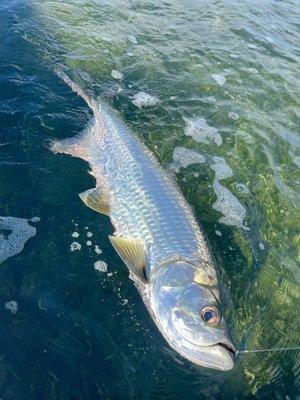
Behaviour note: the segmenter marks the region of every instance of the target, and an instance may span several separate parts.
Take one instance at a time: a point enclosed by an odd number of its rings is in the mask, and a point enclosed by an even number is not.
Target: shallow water
[[[240,355],[235,371],[223,373],[196,368],[169,349],[156,329],[126,271],[106,239],[112,228],[107,218],[84,207],[77,194],[94,185],[85,162],[70,157],[50,154],[45,146],[49,137],[63,138],[80,132],[91,117],[88,107],[53,74],[54,67],[63,67],[90,95],[103,97],[119,111],[124,119],[167,167],[177,162],[177,180],[203,227],[214,252],[227,300],[226,314],[239,349],[295,346],[299,343],[299,271],[297,263],[299,187],[300,141],[297,131],[299,124],[299,3],[295,1],[238,2],[152,1],[99,1],[3,0],[0,4],[0,217],[39,218],[30,223],[37,233],[25,243],[23,251],[3,261],[0,270],[0,397],[4,399],[178,399],[186,397],[201,399],[299,399],[300,373],[299,351]],[[11,232],[0,225],[1,244]],[[188,152],[176,148],[193,150],[192,163],[188,162]]]

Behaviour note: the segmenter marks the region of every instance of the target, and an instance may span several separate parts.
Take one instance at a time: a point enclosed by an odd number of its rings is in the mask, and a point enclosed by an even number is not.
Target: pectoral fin
[[[94,188],[81,193],[79,195],[81,199],[87,206],[96,211],[106,215],[109,215],[109,202],[108,195],[103,192],[99,187]]]
[[[144,283],[146,283],[145,269],[146,263],[146,254],[144,244],[142,240],[137,238],[126,238],[122,237],[108,236],[113,246],[121,258],[133,274],[140,280]]]

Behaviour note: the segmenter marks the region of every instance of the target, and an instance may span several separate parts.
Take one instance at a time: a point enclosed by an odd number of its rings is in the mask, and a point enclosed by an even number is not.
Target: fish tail
[[[66,73],[61,70],[55,67],[54,71],[57,76],[67,85],[71,88],[72,92],[73,91],[84,100],[91,109],[95,112],[97,109],[97,102],[86,94],[76,83],[72,81]]]
[[[88,161],[88,149],[90,145],[93,128],[94,120],[84,129],[84,131],[70,138],[59,140],[48,139],[48,144],[47,142],[46,147],[54,153],[62,153],[67,154],[84,159],[84,160]],[[78,95],[84,100],[94,113],[94,115],[98,115],[98,109],[97,102],[91,98],[74,82],[61,70],[55,69],[54,71],[59,78],[64,82]]]

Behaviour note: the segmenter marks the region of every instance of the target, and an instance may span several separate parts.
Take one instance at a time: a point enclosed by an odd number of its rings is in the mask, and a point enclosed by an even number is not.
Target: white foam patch
[[[18,303],[16,301],[12,300],[13,301],[6,302],[4,305],[5,309],[6,309],[13,313],[14,315],[18,310]]]
[[[248,71],[254,74],[258,74],[259,73],[257,69],[253,68],[249,68],[248,70],[250,70]]]
[[[159,99],[145,92],[141,91],[134,95],[131,102],[139,108],[156,105],[159,101]]]
[[[36,228],[28,224],[28,220],[20,218],[12,217],[0,217],[0,231],[10,231],[8,235],[0,234],[0,264],[8,258],[13,256],[19,253],[23,250],[25,244],[31,237],[35,236],[36,232]]]
[[[41,220],[41,218],[36,216],[34,217],[33,217],[30,219],[28,220],[34,223],[40,222]]]
[[[226,77],[220,74],[212,74],[211,77],[215,80],[218,85],[223,86],[226,82]]]
[[[77,232],[75,230],[72,234],[72,237],[77,238],[81,235]]]
[[[265,36],[265,40],[266,40],[271,43],[274,43],[274,39],[273,38],[269,36]]]
[[[92,243],[89,239],[87,242],[86,240],[86,245],[89,246],[93,245],[92,244]]]
[[[129,42],[133,44],[137,44],[138,42],[135,36],[131,35],[128,35],[127,38]]]
[[[249,194],[250,192],[249,190],[244,184],[240,183],[236,183],[235,185],[235,189],[241,194]]]
[[[89,237],[89,238],[93,236],[92,232],[88,231],[87,233],[87,237]]]
[[[120,71],[114,70],[112,70],[111,73],[111,75],[114,79],[121,80],[123,79],[123,75]]]
[[[108,268],[107,264],[103,261],[101,260],[99,260],[94,263],[94,268],[98,271],[103,272],[107,272],[107,268]]]
[[[265,248],[264,244],[261,242],[260,241],[258,245],[261,250],[264,250]]]
[[[192,164],[201,163],[205,163],[205,157],[199,153],[193,150],[188,149],[183,147],[175,147],[174,151],[173,156],[174,161],[179,163],[181,167],[186,168],[190,165]]]
[[[213,185],[214,190],[216,194],[217,198],[216,202],[212,206],[215,210],[220,211],[223,215],[219,221],[227,225],[231,225],[236,226],[240,228],[244,228],[243,222],[246,216],[246,210],[243,206],[231,192],[226,187],[222,186],[218,180],[214,180]]]
[[[209,126],[204,118],[194,119],[188,119],[184,118],[186,125],[185,130],[185,134],[192,137],[196,142],[208,144],[212,141],[218,145],[222,145],[222,137],[218,132],[216,128]]]
[[[215,156],[211,158],[214,162],[214,164],[210,165],[210,168],[215,171],[215,178],[218,180],[220,180],[228,178],[233,176],[233,172],[232,170],[227,164],[224,158],[222,157]]]
[[[234,112],[229,112],[228,115],[229,118],[235,121],[236,121],[240,118],[238,114]]]
[[[102,251],[98,245],[97,246],[96,244],[94,249],[97,254],[102,254]]]
[[[75,251],[80,251],[81,249],[81,244],[77,242],[73,242],[70,247],[70,249],[72,252]]]
[[[213,96],[206,96],[208,97],[204,97],[203,100],[204,101],[208,103],[214,103],[216,102],[216,98]]]

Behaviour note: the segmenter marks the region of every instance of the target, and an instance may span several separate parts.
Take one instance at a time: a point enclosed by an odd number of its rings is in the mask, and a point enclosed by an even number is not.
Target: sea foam
[[[244,228],[243,222],[246,216],[246,210],[244,207],[230,191],[230,190],[220,184],[220,183],[216,178],[213,183],[213,187],[217,198],[216,202],[212,206],[215,210],[220,211],[224,216],[220,218],[220,222],[228,225],[232,225],[236,226],[240,228]]]
[[[185,134],[192,137],[196,142],[208,144],[211,142],[213,142],[218,145],[218,146],[222,144],[222,138],[215,127],[209,126],[204,118],[192,119],[185,119],[186,126],[185,129]]]
[[[31,237],[35,236],[36,232],[36,228],[28,224],[29,220],[15,217],[0,217],[0,260],[0,264],[8,258],[13,256],[19,253],[23,250],[25,244]],[[5,231],[9,231],[8,235],[3,234]]]
[[[152,106],[156,105],[159,101],[159,99],[145,92],[141,91],[140,91],[133,96],[132,101],[133,104],[140,108],[148,106]]]
[[[173,160],[179,164],[182,168],[187,168],[189,165],[199,163],[204,163],[205,161],[205,157],[199,153],[193,150],[188,149],[183,147],[175,147],[173,155]]]

